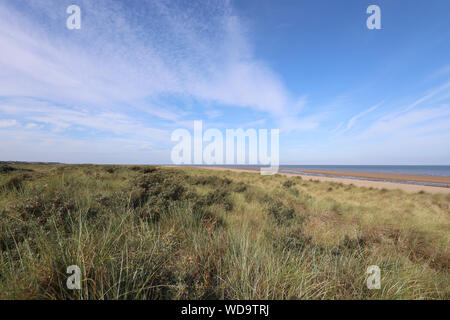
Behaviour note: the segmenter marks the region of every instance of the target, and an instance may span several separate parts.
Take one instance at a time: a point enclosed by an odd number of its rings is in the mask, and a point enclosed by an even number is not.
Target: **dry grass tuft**
[[[0,168],[0,299],[449,299],[450,236],[450,195],[408,194],[400,191],[378,190],[330,182],[309,181],[279,175],[271,177],[256,174],[188,168],[164,168],[152,166],[24,165],[19,168],[7,165]],[[366,267],[377,264],[382,270],[382,290],[368,290],[365,285]],[[82,269],[82,290],[74,291],[66,289],[66,267],[75,264]]]

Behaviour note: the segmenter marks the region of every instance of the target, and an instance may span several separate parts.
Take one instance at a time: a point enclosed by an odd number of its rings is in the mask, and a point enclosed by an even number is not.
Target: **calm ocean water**
[[[298,169],[321,170],[338,171],[361,172],[389,173],[396,174],[428,175],[439,176],[450,176],[450,166],[445,165],[439,166],[413,165],[280,165],[280,168],[287,169]]]

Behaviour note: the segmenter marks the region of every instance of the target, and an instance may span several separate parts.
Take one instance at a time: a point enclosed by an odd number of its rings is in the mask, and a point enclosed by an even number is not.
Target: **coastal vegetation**
[[[305,181],[301,177],[263,176],[256,173],[210,170],[197,168],[142,166],[38,164],[5,164],[0,167],[0,299],[449,299],[450,235],[450,194],[406,193],[402,191],[359,187],[333,182]],[[66,285],[68,275],[66,270],[72,264],[81,268],[81,290],[69,290]],[[368,290],[366,269],[375,264],[381,269],[381,290]]]

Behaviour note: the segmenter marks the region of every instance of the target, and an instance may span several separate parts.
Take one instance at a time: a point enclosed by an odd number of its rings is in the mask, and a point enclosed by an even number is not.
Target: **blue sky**
[[[280,128],[280,160],[282,164],[450,164],[450,0],[419,1],[326,1],[322,0],[296,1],[241,0],[237,1],[88,1],[70,0],[46,1],[0,0],[0,160],[55,161],[74,163],[170,163],[171,133],[178,128],[192,128],[193,120],[202,120],[206,128],[230,129],[239,128]],[[66,8],[72,4],[80,5],[82,20],[81,30],[68,30]],[[381,8],[381,30],[368,30],[366,8],[374,3]]]

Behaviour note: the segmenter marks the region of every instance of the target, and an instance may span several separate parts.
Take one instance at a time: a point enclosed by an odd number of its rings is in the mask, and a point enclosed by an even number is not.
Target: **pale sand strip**
[[[342,171],[316,170],[291,169],[291,171],[295,171],[299,172],[320,174],[333,175],[341,177],[355,177],[371,179],[376,179],[404,181],[411,181],[429,183],[435,183],[446,184],[450,185],[450,177],[448,176],[417,175],[405,174],[376,173],[372,172],[364,172]]]
[[[379,181],[361,180],[345,178],[330,177],[305,175],[299,174],[279,173],[279,174],[292,177],[299,176],[306,180],[313,180],[326,181],[347,184],[352,184],[356,186],[364,187],[368,187],[383,189],[399,189],[411,193],[416,193],[422,191],[430,193],[450,193],[450,188],[418,185]],[[211,170],[218,170],[223,171],[229,170],[235,172],[243,172],[258,173],[254,171],[256,170],[241,169],[222,167],[197,166],[193,168],[199,168]]]

